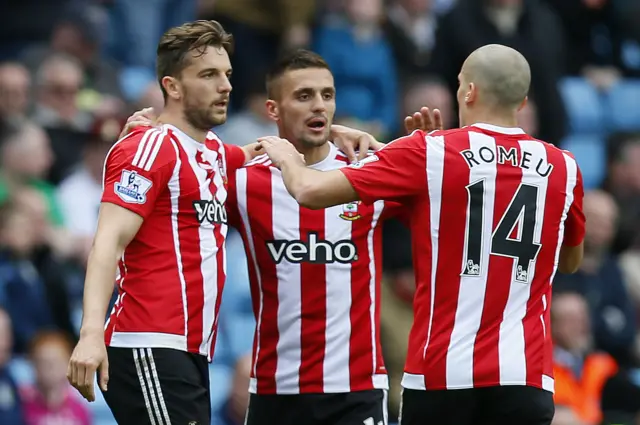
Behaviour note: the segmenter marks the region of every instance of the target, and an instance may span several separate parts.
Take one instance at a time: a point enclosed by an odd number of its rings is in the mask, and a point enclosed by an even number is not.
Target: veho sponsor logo
[[[274,240],[266,242],[268,251],[274,262],[278,264],[284,260],[293,263],[311,263],[328,264],[337,262],[340,263],[350,263],[358,260],[357,246],[350,240],[342,240],[334,242],[319,239],[317,232],[309,232],[308,237],[308,241],[296,240]]]
[[[203,200],[193,201],[193,206],[196,212],[199,223],[207,222],[213,224],[227,224],[227,213],[223,204],[214,199],[209,201]]]

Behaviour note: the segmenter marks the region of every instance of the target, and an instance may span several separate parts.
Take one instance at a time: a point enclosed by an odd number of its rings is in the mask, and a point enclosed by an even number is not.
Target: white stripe
[[[247,193],[248,189],[247,184],[247,168],[241,168],[237,171],[235,180],[236,184],[236,191],[238,211],[244,227],[245,235],[249,250],[248,254],[249,256],[248,261],[251,261],[254,267],[257,280],[259,296],[259,309],[255,331],[256,345],[256,351],[253,357],[253,377],[257,376],[257,365],[259,356],[261,341],[261,336],[260,332],[262,320],[263,308],[264,305],[261,274],[257,260],[253,237],[252,230],[248,216]],[[255,394],[256,390],[251,384],[250,391]]]
[[[567,174],[565,191],[566,193],[565,202],[559,227],[558,240],[555,256],[553,272],[551,278],[551,282],[553,282],[559,262],[559,257],[564,237],[565,224],[570,208],[574,201],[574,190],[577,183],[577,174],[578,170],[576,162],[571,156],[563,152],[563,156],[565,161],[566,171],[566,176]]]
[[[277,317],[279,336],[277,344],[277,365],[275,376],[277,393],[299,393],[299,374],[301,362],[301,269],[300,264],[290,263],[284,259],[276,267],[278,303],[278,313]],[[285,186],[279,170],[271,167],[273,234],[275,240],[301,240],[299,225],[300,219],[299,206],[295,199],[289,194]]]
[[[524,327],[523,320],[526,314],[528,300],[530,296],[531,286],[535,271],[535,261],[530,264],[527,284],[515,280],[518,262],[514,259],[511,274],[512,278],[508,297],[499,331],[499,357],[500,381],[501,385],[526,385],[526,364]],[[527,169],[522,168],[522,177],[521,184],[533,185],[538,187],[538,194],[536,212],[534,236],[534,244],[541,242],[548,179],[539,175],[535,170],[540,161],[547,161],[546,149],[542,143],[532,140],[523,140],[519,142],[521,152],[528,152],[531,166]],[[523,226],[519,226],[520,231]]]
[[[146,408],[152,425],[156,425],[156,419],[154,414],[154,410],[152,410],[147,390],[147,386],[143,375],[137,350],[134,347],[133,352],[134,361],[139,381],[143,395]],[[161,418],[158,419],[161,421]]]
[[[142,346],[156,348],[170,348],[183,351],[186,351],[186,337],[183,335],[162,333],[158,332],[120,332],[114,331],[109,345],[113,347],[130,348],[136,348]]]
[[[146,144],[144,151],[138,162],[133,164],[139,168],[143,168],[155,144],[162,140],[162,132],[158,131],[153,134],[149,139]]]
[[[355,295],[351,293],[351,282],[352,264],[336,262],[324,265],[326,293],[325,302],[325,350],[323,366],[323,388],[325,393],[350,392],[350,339],[352,332],[357,331],[351,328],[350,312],[352,299]],[[337,205],[324,210],[325,240],[337,244],[343,241],[352,239],[352,230],[353,222],[344,220],[339,216],[343,211],[342,205]],[[311,247],[310,252],[315,249]]]
[[[160,130],[153,128],[144,133],[143,137],[138,145],[138,148],[134,157],[132,161],[132,165],[139,166],[140,159],[148,143],[150,143],[156,137]]]
[[[180,172],[182,165],[178,147],[175,141],[171,140],[176,156],[176,161],[172,175],[168,185],[170,194],[171,210],[171,223],[178,273],[181,285],[181,291],[184,323],[184,327],[185,349],[186,349],[186,341],[188,334],[188,314],[186,290],[186,281],[184,276],[178,227],[179,228],[178,218],[179,212],[179,200],[181,193],[180,176]]]
[[[371,226],[367,236],[367,247],[369,255],[369,269],[370,275],[369,290],[371,303],[370,306],[370,313],[371,335],[373,368],[372,372],[374,375],[378,373],[377,356],[377,335],[376,322],[375,318],[377,301],[376,294],[377,285],[376,282],[376,261],[374,239],[375,233],[380,216],[385,206],[384,201],[376,201],[373,205],[374,208]]]
[[[423,360],[426,355],[431,335],[431,331],[433,320],[435,293],[436,275],[438,264],[439,228],[444,166],[445,154],[445,141],[443,136],[434,137],[428,136],[425,138],[426,150],[426,165],[427,183],[430,207],[430,218],[432,257],[431,262],[432,268],[430,286],[430,311],[428,328],[425,345],[423,351]],[[424,379],[421,387],[424,389]]]
[[[217,296],[217,276],[218,272],[217,257],[218,249],[214,233],[216,224],[205,220],[198,226],[200,263],[200,271],[202,278],[203,301],[202,312],[202,327],[201,342],[199,348],[199,354],[209,356],[209,342],[211,338],[215,316],[215,307]],[[212,201],[214,195],[211,191],[207,171],[198,165],[195,158],[199,147],[193,143],[181,143],[182,147],[186,152],[189,165],[196,179],[199,190],[199,199],[205,201]],[[205,148],[201,154],[216,168],[218,153]],[[214,179],[216,174],[223,185],[218,172],[214,172]]]
[[[388,425],[388,391],[386,390],[382,390],[383,392],[382,408],[383,416],[383,425]]]
[[[154,382],[157,392],[158,396],[158,400],[162,410],[163,415],[167,425],[171,425],[171,422],[166,405],[163,395],[157,371],[155,362],[151,347],[146,349],[149,362],[151,366],[152,376],[152,381]]]
[[[166,127],[157,139],[152,151],[147,160],[143,168],[146,172],[150,170],[155,160],[164,141],[167,135],[167,130]]]
[[[447,388],[473,388],[473,382],[474,346],[477,333],[480,327],[486,290],[491,248],[497,168],[495,160],[470,167],[468,185],[474,184],[479,181],[484,181],[484,198],[480,268],[480,272],[477,276],[462,274],[465,269],[465,256],[459,266],[461,272],[459,290],[454,322],[446,359],[446,380]],[[481,133],[469,132],[469,148],[476,158],[489,156],[487,149],[493,153],[493,158],[496,159],[496,144],[494,138]],[[470,206],[468,202],[465,224],[470,218]]]
[[[147,361],[146,353],[143,349],[139,349],[139,354],[142,367],[144,373],[144,377],[146,378],[147,387],[149,390],[149,397],[155,413],[157,417],[159,425],[171,425],[169,424],[164,424],[162,417],[162,413],[158,404],[158,400],[156,396],[156,392],[153,384],[151,378],[150,370]]]

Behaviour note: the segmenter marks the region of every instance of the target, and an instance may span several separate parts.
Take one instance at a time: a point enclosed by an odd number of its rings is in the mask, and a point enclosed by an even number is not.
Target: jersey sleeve
[[[577,169],[576,184],[573,191],[573,201],[569,209],[565,223],[564,237],[563,244],[569,246],[576,246],[583,242],[585,234],[585,216],[583,210],[583,203],[584,191],[582,177],[579,167]]]
[[[235,145],[224,144],[225,153],[227,162],[227,169],[230,174],[236,170],[244,165],[246,159],[244,150],[242,148]]]
[[[158,195],[166,190],[173,171],[176,159],[174,150],[170,145],[168,138],[158,134],[155,141],[152,134],[145,138],[143,133],[133,135],[114,146],[106,159],[102,201],[115,204],[131,211],[145,218],[153,211]],[[146,144],[151,144],[150,150],[145,148]]]
[[[427,138],[423,131],[415,131],[410,135],[395,140],[389,143],[373,155],[341,169],[363,202],[370,204],[380,199],[387,200],[394,200],[415,195],[426,188],[426,148]]]

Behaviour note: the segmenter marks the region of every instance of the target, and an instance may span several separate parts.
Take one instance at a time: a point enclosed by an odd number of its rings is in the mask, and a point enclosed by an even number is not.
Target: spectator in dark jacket
[[[530,63],[532,74],[531,96],[535,98],[538,109],[539,138],[552,143],[558,143],[565,134],[565,112],[563,103],[557,88],[557,83],[564,70],[563,62],[565,53],[561,28],[556,15],[544,4],[537,0],[460,0],[457,4],[439,23],[436,38],[436,43],[431,62],[434,72],[446,80],[451,91],[455,93],[458,84],[457,79],[458,71],[467,56],[473,51],[483,45],[495,43],[507,45],[520,51]]]
[[[23,425],[25,424],[22,412],[22,405],[17,388],[16,384],[8,369],[8,364],[11,357],[13,342],[11,328],[11,320],[8,314],[4,309],[0,308],[0,407],[0,424],[5,425]]]
[[[587,224],[584,259],[579,271],[572,275],[557,275],[553,285],[557,289],[568,289],[581,293],[587,300],[589,304],[596,348],[607,352],[617,359],[625,361],[629,356],[634,343],[636,328],[635,313],[632,300],[627,292],[621,269],[616,258],[609,253],[613,238],[618,211],[613,198],[604,191],[592,191],[584,195],[584,209]]]

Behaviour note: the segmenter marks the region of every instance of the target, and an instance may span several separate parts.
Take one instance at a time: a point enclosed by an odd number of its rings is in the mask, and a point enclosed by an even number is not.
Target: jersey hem
[[[547,375],[542,375],[542,383],[540,384],[532,382],[522,381],[511,381],[489,382],[477,384],[449,385],[443,385],[430,386],[427,390],[453,390],[479,388],[487,387],[510,386],[526,386],[538,388],[549,392],[554,393],[554,379]],[[401,383],[401,386],[406,389],[427,391],[424,375],[404,373]]]
[[[367,391],[380,389],[385,390],[389,390],[389,382],[387,374],[377,374],[372,376],[373,385],[364,385],[333,388],[329,385],[325,386],[324,391],[320,394],[334,394]],[[288,388],[283,389],[263,390],[258,393],[257,386],[257,379],[252,377],[250,380],[249,391],[251,394],[264,395],[285,395],[308,394],[318,393],[313,391],[309,392],[305,391],[300,391],[298,387],[292,388],[289,384]]]
[[[142,332],[113,332],[109,341],[106,341],[106,345],[111,347],[126,348],[165,348],[198,354],[208,357],[208,349],[205,353],[201,349],[195,350],[189,350],[187,347],[187,338],[183,335],[170,334],[164,333]]]

